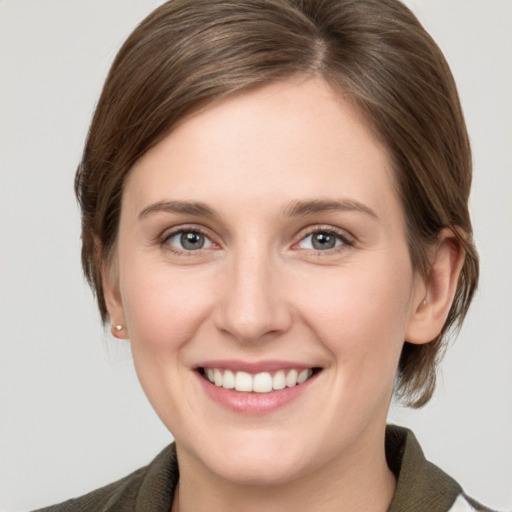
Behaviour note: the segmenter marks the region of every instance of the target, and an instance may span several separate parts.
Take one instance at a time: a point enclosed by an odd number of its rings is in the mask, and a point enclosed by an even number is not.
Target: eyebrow
[[[285,209],[285,215],[292,217],[305,216],[328,211],[354,211],[364,213],[378,220],[377,214],[371,209],[365,205],[357,201],[351,200],[343,200],[339,201],[314,199],[310,200],[292,201]],[[180,201],[159,201],[144,208],[138,215],[139,220],[142,220],[151,214],[161,212],[167,213],[186,214],[198,216],[215,217],[215,212],[205,204],[200,202]]]
[[[186,214],[198,216],[214,217],[215,215],[213,211],[206,205],[200,202],[178,201],[159,201],[144,208],[139,214],[137,219],[142,220],[151,214],[161,212],[167,213]]]
[[[377,214],[372,209],[360,202],[353,200],[342,200],[338,201],[328,200],[319,200],[315,199],[313,200],[294,201],[287,206],[285,210],[285,214],[292,217],[299,216],[305,216],[333,210],[336,211],[352,211],[364,213],[378,220]]]

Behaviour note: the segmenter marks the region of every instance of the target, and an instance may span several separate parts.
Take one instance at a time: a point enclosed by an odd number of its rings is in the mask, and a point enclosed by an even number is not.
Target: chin
[[[304,449],[305,444],[290,443],[290,436],[285,436],[289,439],[283,439],[283,432],[271,434],[267,432],[263,435],[259,432],[247,432],[243,436],[227,436],[225,440],[213,439],[202,450],[196,451],[195,457],[208,470],[224,480],[243,485],[265,486],[283,484],[293,480],[308,472],[307,458]]]
[[[306,472],[297,462],[290,460],[284,460],[280,457],[275,452],[273,456],[256,458],[242,457],[235,455],[234,458],[225,458],[221,464],[216,467],[211,469],[220,477],[233,483],[241,485],[258,486],[280,485],[285,484],[296,479]]]

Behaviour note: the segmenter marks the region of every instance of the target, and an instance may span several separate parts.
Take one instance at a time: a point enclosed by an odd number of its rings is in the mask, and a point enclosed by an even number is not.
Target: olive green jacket
[[[400,427],[388,426],[386,434],[386,454],[389,466],[398,478],[397,488],[388,512],[492,512],[465,495],[458,483],[437,467],[426,460],[413,432]],[[37,512],[170,512],[172,501],[179,477],[179,473],[175,445],[172,444],[165,449],[148,465],[120,480],[81,497],[42,509]]]

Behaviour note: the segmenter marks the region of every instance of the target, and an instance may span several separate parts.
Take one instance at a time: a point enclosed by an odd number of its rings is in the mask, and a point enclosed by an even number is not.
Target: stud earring
[[[125,328],[123,325],[119,324],[115,325],[111,325],[111,332],[114,337],[119,337],[121,330],[122,332]]]

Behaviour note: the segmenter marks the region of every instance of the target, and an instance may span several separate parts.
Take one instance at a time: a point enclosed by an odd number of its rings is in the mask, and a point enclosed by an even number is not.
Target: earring
[[[121,331],[125,329],[125,328],[123,325],[119,324],[115,325],[111,325],[111,332],[114,337],[118,338],[120,334]]]

